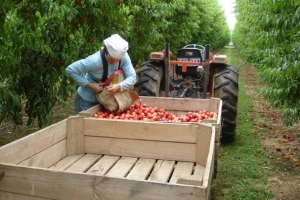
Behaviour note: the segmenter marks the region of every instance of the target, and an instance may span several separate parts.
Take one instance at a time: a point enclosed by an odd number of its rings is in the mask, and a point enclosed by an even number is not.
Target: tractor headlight
[[[203,65],[202,67],[201,65],[197,67],[197,75],[202,76],[204,74],[204,70]]]

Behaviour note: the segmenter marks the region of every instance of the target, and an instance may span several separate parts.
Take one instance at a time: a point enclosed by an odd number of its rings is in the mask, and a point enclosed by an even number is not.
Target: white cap
[[[124,56],[128,49],[128,42],[121,37],[117,34],[113,34],[112,36],[104,40],[104,45],[105,45],[107,49],[109,54],[114,58],[116,59],[120,59]]]

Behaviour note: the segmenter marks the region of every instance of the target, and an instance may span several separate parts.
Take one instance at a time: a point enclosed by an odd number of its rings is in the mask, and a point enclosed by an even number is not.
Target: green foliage
[[[274,106],[283,108],[286,117],[285,122],[287,125],[291,125],[300,119],[300,86],[299,82],[300,78],[300,66],[299,62],[300,48],[299,44],[300,34],[300,27],[299,23],[300,17],[300,3],[294,0],[282,1],[274,1],[262,0],[258,1],[244,0],[238,0],[236,8],[238,21],[233,34],[233,39],[234,43],[239,49],[243,57],[250,63],[260,69],[259,70],[260,79],[267,85],[261,91],[262,95],[271,101]]]
[[[226,23],[224,14],[216,0],[142,0],[114,0],[110,1],[90,0],[39,1],[35,0],[26,0],[20,1],[4,0],[0,6],[0,44],[1,50],[0,55],[1,69],[0,80],[0,122],[5,118],[10,117],[16,124],[20,124],[24,116],[28,117],[28,126],[37,119],[40,127],[49,124],[50,120],[49,115],[53,106],[57,103],[63,104],[75,91],[76,86],[65,73],[65,68],[73,62],[99,50],[104,39],[114,33],[118,33],[129,41],[129,53],[135,66],[148,59],[150,52],[163,50],[165,42],[171,43],[171,50],[175,51],[190,43],[211,44],[211,48],[219,48],[228,42],[230,38],[230,32]]]

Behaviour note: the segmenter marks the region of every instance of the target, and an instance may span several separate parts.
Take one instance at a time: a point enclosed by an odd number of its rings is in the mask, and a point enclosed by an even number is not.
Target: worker
[[[125,78],[124,80],[118,83],[105,86],[108,91],[112,94],[122,91],[128,90],[135,84],[136,80],[136,74],[130,58],[127,52],[129,47],[127,41],[117,34],[114,34],[109,37],[103,41],[104,44],[100,51],[95,52],[94,54],[90,55],[84,59],[78,60],[71,64],[66,68],[66,72],[79,86],[79,87],[75,95],[74,101],[75,115],[84,110],[86,110],[100,103],[96,100],[96,94],[102,91],[104,88],[103,84],[106,79],[119,69],[122,69],[124,74]]]

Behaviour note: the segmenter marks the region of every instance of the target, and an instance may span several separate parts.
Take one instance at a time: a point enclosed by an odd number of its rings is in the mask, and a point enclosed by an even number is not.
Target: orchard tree
[[[4,93],[1,96],[1,119],[7,117],[11,117],[13,121],[19,125],[22,125],[22,119],[24,112],[28,117],[28,124],[32,123],[34,119],[38,119],[39,125],[47,124],[49,120],[48,116],[52,108],[56,102],[64,102],[70,94],[68,91],[69,83],[68,78],[63,74],[65,64],[71,60],[71,56],[77,51],[71,51],[72,47],[78,46],[77,40],[70,41],[68,33],[64,23],[66,16],[76,16],[76,11],[70,7],[47,1],[42,4],[37,1],[23,1],[12,6],[6,16],[4,26],[4,44],[2,45],[5,50],[1,56],[3,67],[3,73],[5,80],[3,84]],[[68,52],[63,50],[68,49]]]
[[[228,24],[227,25],[225,14],[220,5],[219,5],[217,0],[202,0],[200,4],[200,2],[196,4],[197,6],[197,10],[199,10],[200,19],[201,21],[200,25],[200,29],[193,38],[197,37],[200,41],[200,43],[204,44],[208,43],[211,44],[211,49],[216,49],[224,46],[228,44],[230,40],[231,36],[231,35]]]
[[[85,1],[81,0],[69,1],[25,1],[6,1],[2,5],[1,20],[3,36],[1,46],[3,50],[0,57],[2,62],[1,89],[1,120],[9,116],[16,124],[21,125],[23,116],[28,116],[28,126],[37,119],[40,127],[50,123],[50,119],[49,115],[53,106],[57,103],[65,104],[67,98],[71,96],[75,89],[75,85],[65,73],[66,66],[76,60],[82,58],[95,51],[99,50],[102,44],[102,39],[117,31],[126,31],[121,27],[127,27],[126,21],[122,12],[118,11],[119,3],[114,1]]]
[[[37,120],[40,127],[47,125],[51,122],[49,117],[55,104],[66,105],[66,100],[72,96],[76,89],[76,84],[65,74],[65,68],[74,61],[81,59],[99,50],[103,44],[103,39],[117,32],[129,42],[129,52],[134,66],[148,59],[150,52],[162,50],[165,42],[171,43],[173,52],[189,43],[210,43],[214,47],[219,48],[226,32],[220,30],[225,22],[220,7],[216,6],[216,0],[210,4],[208,0],[142,0],[114,0],[110,1],[90,0],[39,1],[35,0],[25,0],[21,1],[5,0],[0,6],[0,45],[1,49],[0,56],[1,65],[0,86],[0,122],[7,117],[13,120],[17,125],[21,125],[23,117],[28,118],[27,125],[31,124]]]
[[[246,61],[257,67],[259,72],[260,78],[266,85],[262,88],[261,93],[265,98],[269,99],[273,106],[281,108],[284,110],[286,125],[291,125],[300,119],[300,68],[299,56],[300,54],[300,26],[298,22],[300,21],[300,2],[295,0],[281,1],[274,1],[262,0],[258,1],[242,0],[238,0],[236,9],[237,13],[237,20],[236,28],[233,35],[234,44],[238,47]]]

